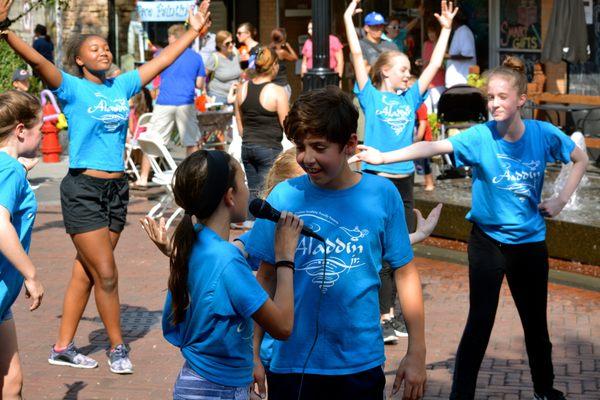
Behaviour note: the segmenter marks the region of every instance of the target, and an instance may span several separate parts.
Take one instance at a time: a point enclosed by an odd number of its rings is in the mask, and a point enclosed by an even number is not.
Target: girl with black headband
[[[176,203],[186,211],[173,236],[167,299],[163,313],[163,334],[169,342],[180,348],[185,361],[175,384],[174,399],[184,399],[211,390],[208,399],[232,398],[248,400],[253,368],[252,346],[253,326],[252,318],[276,339],[286,339],[291,334],[294,318],[293,279],[295,251],[302,226],[302,221],[290,213],[282,212],[275,239],[277,263],[277,288],[273,301],[255,279],[249,266],[237,248],[229,242],[230,223],[244,221],[247,211],[248,191],[241,166],[225,152],[200,150],[187,157],[176,170],[173,189]],[[193,216],[199,224],[194,225]]]

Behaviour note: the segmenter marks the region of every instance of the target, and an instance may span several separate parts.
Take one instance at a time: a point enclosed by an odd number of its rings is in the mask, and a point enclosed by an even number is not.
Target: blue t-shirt
[[[12,224],[25,251],[29,252],[30,240],[37,209],[37,204],[35,196],[26,178],[25,170],[19,162],[4,152],[0,152],[0,206],[4,207],[10,214]],[[4,316],[16,299],[23,285],[24,278],[21,274],[7,259],[4,254],[0,253],[0,318]]]
[[[253,323],[251,316],[267,301],[268,296],[256,280],[244,258],[235,246],[221,238],[209,228],[204,227],[198,232],[188,265],[188,286],[190,301],[184,321],[173,327],[170,317],[172,309],[171,294],[168,293],[163,313],[162,324],[164,337],[171,343],[180,348],[184,357],[192,369],[207,380],[218,384],[237,387],[249,384],[252,380],[253,360],[252,347]]]
[[[301,217],[306,225],[326,239],[327,258],[319,324],[319,337],[306,367],[306,374],[339,375],[361,372],[382,364],[385,359],[380,323],[378,293],[380,285],[379,272],[385,259],[395,268],[405,266],[413,257],[405,221],[402,202],[397,190],[389,180],[375,175],[363,174],[358,184],[343,190],[327,190],[315,186],[306,175],[279,183],[267,198],[273,207],[290,211]],[[291,337],[284,341],[275,341],[270,368],[275,373],[301,373],[313,340],[322,280],[324,245],[312,238],[301,236],[295,255],[296,271],[294,277],[295,307],[295,324]],[[255,223],[246,246],[248,252],[270,263],[274,263],[274,222],[258,219]]]
[[[475,223],[488,235],[501,243],[514,244],[544,241],[546,229],[544,220],[538,209],[540,203],[546,163],[557,161],[568,163],[575,144],[568,136],[550,123],[533,120],[524,120],[525,132],[517,142],[508,142],[499,135],[496,129],[496,122],[492,121],[472,127],[457,135],[449,138],[453,146],[457,166],[465,165],[472,167],[472,208],[467,215],[467,219]]]
[[[60,103],[69,125],[69,146],[70,168],[87,168],[108,171],[124,171],[124,160],[123,156],[130,108],[129,99],[141,89],[141,80],[138,71],[134,70],[114,78],[107,79],[102,85],[62,72],[62,84],[53,91]]]
[[[167,68],[160,74],[160,89],[156,104],[172,106],[189,105],[194,103],[196,81],[196,77],[205,77],[205,68],[202,58],[199,54],[188,48]]]
[[[397,150],[412,145],[416,118],[416,111],[424,100],[419,91],[419,85],[416,81],[410,88],[401,94],[396,94],[388,92],[382,92],[376,89],[369,80],[360,92],[356,86],[355,88],[359,102],[365,114],[365,133],[364,144],[375,148],[382,152]],[[362,168],[378,172],[383,172],[391,174],[411,174],[415,170],[413,161],[407,161],[397,163],[377,165],[368,165],[364,162]]]

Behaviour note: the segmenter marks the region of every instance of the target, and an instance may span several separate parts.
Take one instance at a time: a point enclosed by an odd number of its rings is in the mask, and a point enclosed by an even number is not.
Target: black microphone
[[[250,202],[249,209],[252,214],[257,218],[270,220],[276,223],[279,221],[281,213],[277,210],[272,207],[267,201],[258,198]],[[309,228],[305,226],[303,226],[301,233],[306,236],[312,237],[322,242],[326,241],[319,235],[314,232]]]

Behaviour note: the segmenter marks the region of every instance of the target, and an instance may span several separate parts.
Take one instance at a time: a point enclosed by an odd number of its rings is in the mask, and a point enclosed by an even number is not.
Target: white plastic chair
[[[140,174],[138,169],[134,161],[131,156],[133,150],[139,149],[137,142],[137,138],[144,132],[144,127],[146,133],[150,126],[150,121],[153,113],[144,113],[139,117],[137,125],[135,131],[131,134],[132,139],[130,142],[125,144],[126,153],[125,168],[125,172],[128,174],[133,174],[138,182],[140,179]]]
[[[167,210],[171,209],[174,199],[172,184],[173,175],[177,166],[172,156],[166,147],[162,142],[162,139],[150,134],[139,137],[137,142],[142,151],[149,159],[151,167],[154,173],[152,180],[155,183],[165,188],[166,192],[146,215],[152,218],[161,217]],[[179,206],[172,215],[168,219],[165,226],[167,230],[177,216],[184,212]],[[163,168],[158,160],[159,158],[163,160],[165,167]]]

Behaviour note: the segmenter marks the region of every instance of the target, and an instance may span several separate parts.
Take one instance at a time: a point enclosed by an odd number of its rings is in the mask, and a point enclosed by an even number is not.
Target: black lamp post
[[[307,71],[303,78],[303,90],[307,91],[324,87],[328,85],[338,85],[339,81],[339,76],[336,72],[329,68],[330,63],[329,50],[330,18],[330,4],[329,0],[313,0],[312,4],[312,15],[313,31],[312,35],[313,49],[313,67]]]

